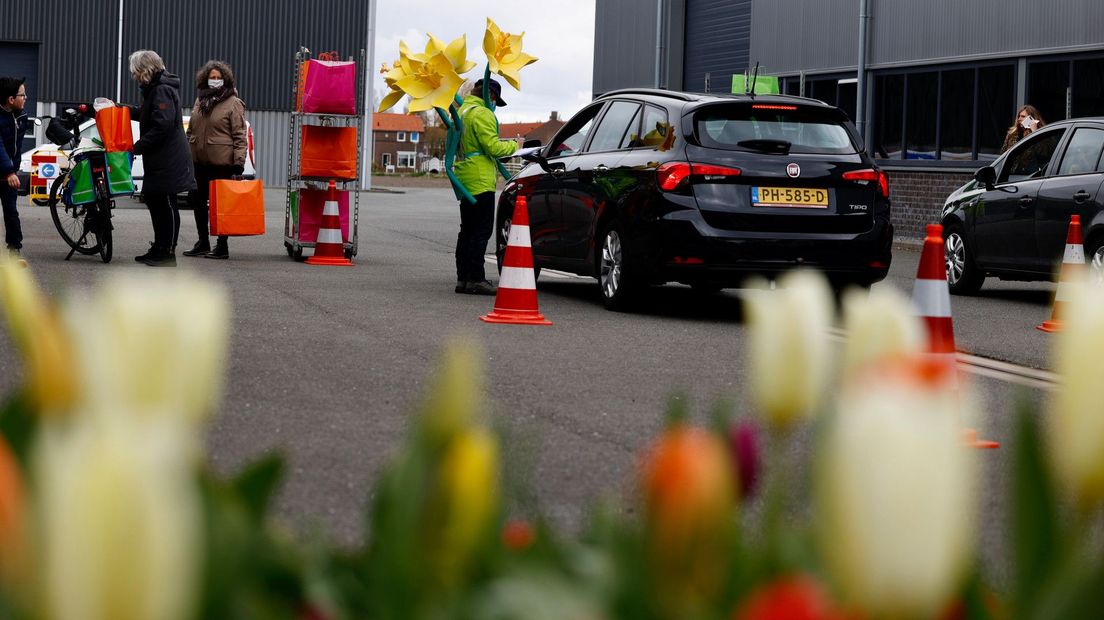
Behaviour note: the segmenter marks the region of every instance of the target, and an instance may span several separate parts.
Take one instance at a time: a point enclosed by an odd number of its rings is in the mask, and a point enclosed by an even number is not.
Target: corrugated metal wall
[[[749,64],[749,53],[752,21],[751,0],[686,0],[685,34],[686,48],[683,78],[683,89],[690,91],[706,91],[706,73],[710,75],[709,92],[730,92],[733,74],[742,73]]]
[[[596,4],[594,61],[593,66],[593,93],[599,94],[620,88],[655,86],[656,32],[656,0],[598,0]]]
[[[287,112],[265,111],[248,111],[247,115],[254,132],[254,154],[257,173],[267,186],[277,186],[285,183],[287,171],[288,125],[291,115]]]
[[[118,0],[43,0],[30,2],[21,0],[5,0],[0,3],[0,41],[39,42],[39,77],[37,99],[41,101],[84,101],[100,95],[115,95],[116,71]]]
[[[1045,2],[1030,0],[925,0],[872,0],[872,23],[868,63],[871,69],[954,60],[972,60],[1104,48],[1104,10],[1100,0],[1049,0]],[[770,73],[854,69],[857,61],[858,5],[857,0],[752,0],[751,59],[763,59]],[[688,47],[694,44],[688,37]]]

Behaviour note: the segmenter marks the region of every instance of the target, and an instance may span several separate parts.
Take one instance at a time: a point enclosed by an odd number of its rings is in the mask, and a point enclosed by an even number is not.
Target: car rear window
[[[788,142],[788,153],[827,154],[855,154],[858,150],[846,125],[846,117],[838,110],[771,103],[741,103],[706,107],[696,112],[694,119],[695,133],[700,144],[707,147],[735,150],[762,151],[782,148]]]

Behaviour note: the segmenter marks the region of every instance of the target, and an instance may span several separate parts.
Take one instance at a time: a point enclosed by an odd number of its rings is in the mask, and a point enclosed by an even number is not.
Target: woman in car
[[[133,146],[134,155],[143,155],[144,170],[143,193],[146,205],[150,213],[154,231],[154,241],[146,254],[135,257],[136,261],[152,266],[176,266],[175,248],[179,231],[179,215],[176,202],[176,194],[193,190],[196,185],[186,137],[182,125],[182,111],[179,91],[180,77],[167,72],[160,56],[152,50],[139,50],[129,56],[129,67],[132,77],[139,83],[142,99],[140,107],[131,107],[132,115],[139,119],[140,137]]]
[[[1025,105],[1018,111],[1015,123],[1007,130],[1001,153],[1008,151],[1013,146],[1022,139],[1036,130],[1040,129],[1046,125],[1042,116],[1034,106],[1030,105]]]
[[[216,259],[229,258],[227,236],[220,236],[213,250],[210,245],[208,229],[209,182],[218,179],[226,179],[242,174],[248,150],[244,102],[238,97],[234,75],[227,62],[211,59],[196,74],[197,97],[193,107],[187,131],[195,173],[196,188],[189,196],[197,228],[198,240],[192,249],[184,252],[185,256],[203,256]]]

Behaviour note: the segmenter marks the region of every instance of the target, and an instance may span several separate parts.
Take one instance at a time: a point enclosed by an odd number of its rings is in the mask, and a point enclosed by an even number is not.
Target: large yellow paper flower
[[[520,90],[520,69],[538,60],[522,51],[522,39],[524,33],[514,35],[501,31],[497,25],[488,17],[483,43],[483,48],[488,58],[490,70],[504,77],[515,89]]]
[[[446,45],[443,41],[427,33],[428,40],[425,51],[425,55],[427,59],[432,57],[438,53],[443,53],[448,58],[457,74],[462,74],[467,72],[476,66],[476,63],[469,61],[466,57],[466,35],[462,35]]]
[[[382,99],[378,112],[389,109],[399,102],[404,95],[409,94],[416,100],[419,96],[407,91],[399,83],[408,78],[416,78],[413,81],[432,86],[433,97],[431,106],[415,108],[413,103],[409,111],[414,112],[436,107],[447,108],[462,81],[459,76],[475,67],[475,63],[468,60],[466,56],[466,34],[446,44],[440,39],[429,33],[424,53],[413,53],[404,41],[400,41],[400,58],[389,67],[386,63],[380,68],[390,92]],[[449,64],[455,79],[444,68],[437,56],[443,56]],[[425,92],[425,88],[420,86],[415,88],[416,92]],[[407,81],[407,86],[413,82]]]

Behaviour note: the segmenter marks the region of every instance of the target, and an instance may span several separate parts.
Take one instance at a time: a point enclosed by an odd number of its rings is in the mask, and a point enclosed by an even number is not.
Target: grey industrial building
[[[758,64],[762,74],[779,77],[784,92],[817,98],[841,107],[856,121],[879,164],[890,172],[898,235],[915,238],[924,222],[934,219],[945,195],[976,169],[999,154],[1004,135],[1020,105],[1035,104],[1047,121],[1104,114],[1104,3],[1099,0],[842,0],[597,0],[593,89],[595,95],[619,88],[648,86],[700,92],[730,92],[733,77]],[[865,91],[862,119],[857,106],[860,22],[867,27],[865,58]],[[866,20],[859,19],[864,5]]]
[[[127,56],[137,49],[153,49],[163,57],[168,70],[183,77],[182,99],[189,105],[194,98],[194,73],[209,59],[223,59],[232,64],[254,133],[258,174],[270,185],[281,185],[286,179],[288,117],[293,101],[295,51],[302,46],[315,52],[336,51],[345,56],[371,50],[375,0],[315,0],[306,3],[281,0],[67,0],[42,0],[34,2],[0,2],[0,75],[27,76],[28,111],[51,116],[60,106],[101,96],[137,104],[139,92],[127,69]]]

